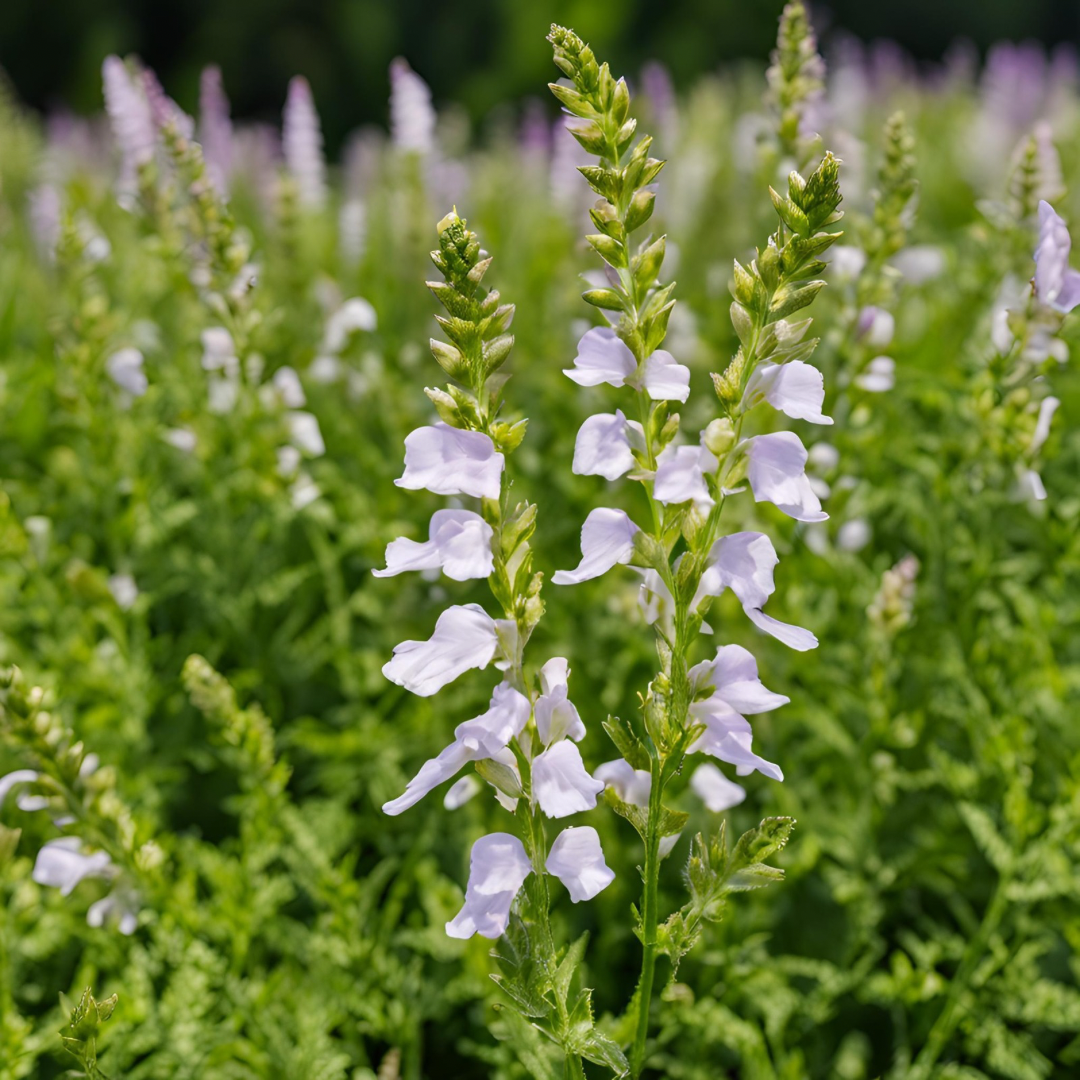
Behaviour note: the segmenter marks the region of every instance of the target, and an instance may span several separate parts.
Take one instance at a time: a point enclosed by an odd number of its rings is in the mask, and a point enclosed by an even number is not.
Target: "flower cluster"
[[[503,674],[484,713],[457,726],[452,743],[423,765],[401,795],[382,806],[386,814],[399,815],[471,762],[507,810],[525,820],[526,846],[517,836],[501,832],[482,837],[473,846],[464,906],[446,928],[451,937],[498,937],[506,930],[514,900],[529,874],[551,874],[563,882],[575,902],[592,898],[613,880],[593,827],[566,827],[547,850],[539,814],[557,820],[593,808],[605,784],[587,773],[577,745],[586,729],[568,694],[568,660],[555,656],[540,668],[537,687],[531,687],[524,670],[524,648],[542,614],[541,575],[533,572],[529,538],[535,526],[536,507],[526,503],[509,510],[506,460],[525,435],[525,420],[512,424],[500,419],[502,379],[495,377],[514,344],[508,330],[515,308],[481,285],[491,261],[456,211],[439,222],[439,249],[431,255],[445,280],[427,283],[448,313],[437,318],[449,341],[431,340],[432,355],[454,381],[446,390],[426,390],[441,419],[412,432],[405,440],[405,466],[399,487],[479,500],[479,511],[457,507],[438,510],[432,515],[426,540],[396,539],[386,549],[386,568],[373,571],[379,578],[409,571],[441,571],[454,581],[487,579],[503,615],[495,619],[477,603],[451,606],[440,615],[429,640],[401,642],[383,669],[384,676],[420,696],[431,696],[467,671],[495,665]],[[457,806],[476,791],[476,785],[458,782],[447,795],[447,806]]]
[[[597,232],[586,239],[605,263],[606,285],[583,293],[583,300],[605,314],[608,323],[583,335],[569,377],[584,388],[606,385],[622,390],[625,407],[589,417],[577,434],[572,471],[613,481],[625,475],[641,485],[648,514],[641,525],[621,509],[595,508],[581,527],[581,564],[554,574],[554,584],[579,584],[624,563],[642,572],[641,605],[656,629],[661,669],[644,697],[644,731],[613,720],[608,729],[625,758],[605,766],[614,808],[637,827],[645,843],[645,889],[638,932],[645,948],[632,1062],[634,1076],[642,1068],[655,956],[661,943],[675,960],[693,943],[690,936],[658,928],[656,883],[659,863],[686,817],[663,807],[664,791],[688,754],[702,753],[734,766],[740,776],[757,771],[780,781],[781,769],[754,752],[748,715],[773,710],[789,700],[764,688],[753,656],[738,645],[719,646],[713,659],[690,667],[689,657],[713,599],[730,588],[754,625],[799,651],[816,647],[814,634],[765,614],[778,558],[769,537],[758,531],[721,535],[721,512],[728,499],[749,487],[756,502],[768,502],[798,522],[820,522],[827,517],[806,473],[807,451],[793,431],[743,435],[746,417],[763,402],[792,419],[825,425],[823,375],[807,361],[818,342],[807,336],[811,320],[791,318],[810,304],[823,285],[821,256],[840,236],[828,228],[839,219],[838,161],[828,153],[809,177],[791,171],[785,196],[771,191],[780,226],[748,265],[735,261],[731,318],[741,345],[725,372],[712,375],[721,413],[691,442],[682,442],[674,404],[688,401],[691,371],[661,347],[674,303],[673,283],[662,280],[665,237],[635,243],[631,236],[651,218],[662,161],[649,157],[650,137],[637,138],[628,89],[574,32],[554,26],[550,35],[556,63],[568,80],[550,86],[570,116],[569,131],[598,161],[579,170],[599,199],[589,214]],[[775,70],[790,82],[792,108],[810,96],[814,75],[797,21],[802,5],[792,4],[784,14],[790,57],[778,57]],[[742,791],[713,768],[694,774],[693,787],[717,808],[734,805]]]

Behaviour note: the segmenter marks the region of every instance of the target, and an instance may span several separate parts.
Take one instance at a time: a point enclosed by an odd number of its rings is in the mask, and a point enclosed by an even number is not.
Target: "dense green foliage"
[[[548,1048],[504,1003],[486,941],[451,942],[442,926],[459,909],[471,840],[500,826],[490,799],[448,813],[434,796],[396,820],[378,810],[487,698],[479,681],[462,681],[431,700],[410,697],[379,674],[396,642],[426,637],[444,604],[483,599],[478,585],[412,576],[374,582],[387,541],[423,534],[437,498],[396,488],[403,436],[434,414],[421,389],[439,375],[425,356],[437,304],[424,285],[437,222],[455,201],[497,261],[500,291],[517,305],[504,419],[530,421],[514,463],[522,497],[538,503],[541,525],[530,541],[536,570],[572,566],[597,484],[571,474],[574,438],[589,404],[561,375],[586,324],[579,274],[596,272],[580,177],[554,176],[547,151],[519,143],[508,124],[451,162],[371,143],[364,164],[365,244],[356,258],[338,229],[348,184],[335,183],[324,209],[304,209],[284,179],[269,200],[248,173],[237,178],[227,214],[207,193],[198,155],[176,141],[122,209],[108,158],[58,149],[9,99],[0,106],[0,664],[21,669],[2,689],[0,771],[39,769],[68,793],[80,834],[108,853],[138,897],[135,933],[86,925],[87,908],[109,890],[89,877],[67,896],[30,880],[37,851],[58,833],[47,816],[4,800],[0,833],[0,1080],[61,1074],[74,1038],[86,1073],[129,1078],[559,1077]],[[763,674],[792,704],[753,723],[758,752],[784,765],[782,785],[751,775],[727,833],[782,815],[799,823],[781,853],[784,883],[715,900],[746,854],[695,844],[689,917],[724,904],[663,990],[647,1074],[685,1080],[835,1077],[1065,1078],[1080,1068],[1080,464],[1080,384],[1074,360],[1042,359],[1021,371],[991,343],[1001,282],[1031,277],[1038,196],[1080,221],[1080,97],[1049,98],[1064,183],[964,79],[945,84],[829,89],[849,244],[867,255],[855,280],[834,267],[814,309],[834,428],[801,433],[836,450],[811,456],[832,491],[829,523],[805,527],[748,500],[733,505],[733,528],[766,521],[782,557],[774,613],[815,631],[821,647],[798,654],[755,632],[726,595],[709,616],[719,640],[752,643]],[[729,320],[731,270],[799,207],[763,196],[784,161],[818,149],[788,124],[788,147],[772,137],[761,75],[705,79],[681,102],[643,101],[664,167],[653,222],[680,281],[666,346],[693,370],[688,429],[720,414],[708,372],[723,372],[740,344]],[[631,714],[655,667],[651,637],[636,614],[637,577],[546,591],[538,647],[571,658],[590,764],[614,756],[600,722]],[[579,973],[600,1019],[623,1006],[640,958],[627,910],[638,897],[641,846],[628,822],[593,813],[616,882],[589,904],[555,907],[560,941],[590,933],[589,966]],[[271,376],[296,369],[326,452],[282,468],[290,420]],[[1034,379],[1048,380],[1062,404],[1038,466],[1049,497],[1038,503],[1017,491],[1034,425]],[[201,334],[225,325],[243,362],[232,408],[212,409]],[[880,394],[864,388],[880,348],[859,317],[868,304],[895,313],[895,387]],[[45,168],[63,191],[56,255],[42,250],[31,212]],[[142,351],[149,387],[133,399],[108,375],[108,360],[126,346]],[[378,324],[331,341],[326,327],[347,298],[372,304]],[[662,866],[662,912],[684,904],[687,835]],[[688,833],[717,834],[717,818],[687,797]],[[1040,329],[1016,318],[1011,330],[1023,342]]]

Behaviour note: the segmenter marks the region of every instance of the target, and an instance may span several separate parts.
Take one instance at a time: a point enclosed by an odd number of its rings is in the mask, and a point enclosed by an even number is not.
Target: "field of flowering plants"
[[[1070,252],[1070,224],[1080,222],[1080,66],[1072,53],[1008,44],[918,69],[890,45],[836,47],[823,58],[800,0],[790,2],[771,59],[718,73],[677,95],[662,64],[626,73],[567,28],[551,27],[552,84],[475,128],[400,58],[389,68],[389,130],[361,129],[329,164],[308,83],[284,85],[280,126],[230,120],[226,74],[207,68],[191,117],[137,58],[105,57],[101,116],[31,115],[11,87],[0,91],[0,1080],[68,1076],[136,1080],[496,1080],[629,1077],[681,1080],[1049,1080],[1080,1075],[1080,263]]]

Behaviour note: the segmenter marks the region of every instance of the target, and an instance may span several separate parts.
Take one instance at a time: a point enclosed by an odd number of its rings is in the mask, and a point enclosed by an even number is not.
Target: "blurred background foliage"
[[[361,123],[385,123],[388,62],[402,54],[431,85],[436,104],[458,103],[477,120],[510,101],[540,93],[551,72],[544,35],[551,21],[573,26],[620,70],[635,72],[649,59],[666,63],[680,89],[724,63],[749,58],[759,63],[773,46],[779,4],[773,0],[559,0],[544,4],[507,0],[472,0],[457,4],[412,0],[53,0],[5,0],[0,6],[0,61],[27,102],[41,109],[64,105],[83,113],[100,106],[100,63],[104,55],[136,53],[153,68],[182,107],[194,112],[200,71],[208,62],[220,65],[237,117],[268,120],[279,115],[289,77],[301,73],[309,79],[320,108],[329,147],[335,152],[347,132]],[[965,42],[982,52],[997,39],[1033,39],[1047,45],[1080,41],[1080,6],[1071,0],[912,0],[899,4],[832,0],[814,7],[815,25],[824,44],[845,33],[862,40],[891,39],[917,60],[938,60],[951,47]]]

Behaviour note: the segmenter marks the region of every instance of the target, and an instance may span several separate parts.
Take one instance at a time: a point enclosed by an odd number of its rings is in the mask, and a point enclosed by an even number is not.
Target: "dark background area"
[[[237,117],[269,119],[278,117],[290,76],[303,73],[311,81],[331,149],[358,123],[386,121],[389,60],[403,54],[431,85],[437,102],[457,100],[479,118],[498,103],[540,93],[553,71],[544,35],[551,20],[573,26],[623,73],[635,73],[644,60],[656,58],[668,65],[680,86],[734,58],[765,59],[773,42],[781,0],[527,0],[468,0],[435,4],[421,0],[0,0],[0,61],[23,100],[42,110],[62,104],[84,113],[101,108],[100,64],[107,53],[137,53],[158,72],[167,89],[189,112],[195,109],[199,71],[205,63],[219,63]],[[860,0],[832,0],[814,6],[814,18],[825,43],[837,27],[865,41],[891,37],[918,59],[937,60],[958,38],[972,41],[981,51],[998,39],[1035,39],[1049,45],[1080,42],[1079,0],[911,0],[889,3]]]

